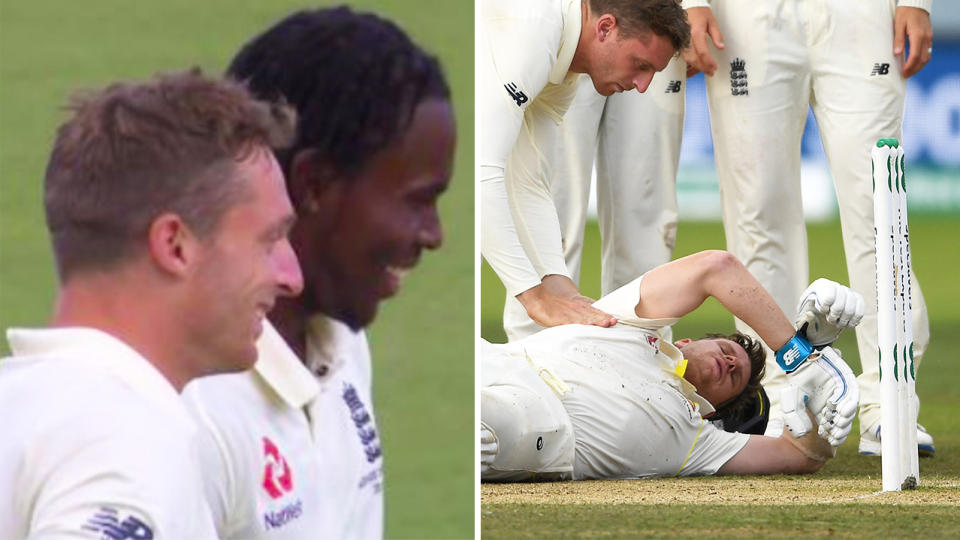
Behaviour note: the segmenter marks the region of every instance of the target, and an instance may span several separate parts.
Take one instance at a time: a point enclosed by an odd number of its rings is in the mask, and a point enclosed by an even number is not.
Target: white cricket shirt
[[[374,420],[371,395],[371,360],[364,331],[354,332],[340,322],[322,316],[311,319],[308,330],[307,361],[305,366],[271,325],[266,324],[258,345],[258,360],[251,372],[207,377],[191,382],[183,395],[203,429],[202,445],[207,494],[221,538],[381,538],[383,534],[383,477],[380,441]]]
[[[576,439],[573,475],[575,479],[705,475],[713,474],[745,445],[749,435],[721,431],[701,417],[714,411],[709,402],[696,393],[696,389],[676,372],[683,359],[677,347],[661,339],[657,329],[676,323],[677,319],[640,319],[633,310],[639,300],[641,277],[596,301],[594,306],[618,318],[619,323],[611,328],[582,325],[567,325],[550,328],[502,347],[523,352],[559,397],[570,418]]]
[[[539,284],[542,277],[548,274],[569,275],[563,258],[559,220],[549,187],[551,171],[543,149],[555,144],[559,133],[559,123],[575,95],[577,75],[568,71],[578,43],[581,26],[581,0],[482,0],[478,25],[477,83],[476,107],[483,124],[480,133],[478,159],[480,167],[481,217],[481,252],[504,283],[509,295],[515,295]]]
[[[103,332],[86,328],[60,328],[40,330],[10,329],[7,334],[13,355],[0,362],[0,417],[4,435],[0,439],[0,538],[42,537],[101,538],[216,538],[209,509],[204,499],[195,437],[198,432],[175,389],[146,359],[124,343]]]

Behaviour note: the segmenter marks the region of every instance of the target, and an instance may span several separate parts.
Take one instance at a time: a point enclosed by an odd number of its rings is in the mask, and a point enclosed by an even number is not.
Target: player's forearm
[[[592,324],[606,327],[616,324],[616,318],[591,307],[592,300],[582,296],[575,284],[566,273],[565,265],[561,272],[538,272],[529,261],[513,227],[512,214],[508,211],[507,197],[502,178],[481,175],[481,251],[484,258],[489,262],[504,284],[508,293],[517,297],[530,317],[538,324],[547,327],[563,324]]]
[[[529,110],[526,115],[523,128],[505,169],[504,185],[507,194],[510,210],[519,240],[532,265],[541,277],[550,274],[569,275],[564,257],[559,216],[550,188],[550,179],[547,175],[550,168],[545,156],[551,152],[553,143],[559,136],[557,123],[551,116],[536,110]]]
[[[728,252],[720,252],[707,266],[703,282],[707,294],[717,299],[727,310],[750,326],[770,348],[777,350],[791,339],[795,332],[794,326],[766,290],[737,258]]]
[[[726,251],[712,250],[698,253],[673,261],[650,271],[644,278],[641,287],[641,299],[636,310],[638,316],[646,318],[681,317],[696,309],[708,297],[714,297],[732,313],[753,328],[767,345],[776,350],[792,338],[795,332],[794,327],[769,294],[736,257]]]
[[[815,472],[821,468],[824,462],[812,459],[805,454],[794,444],[789,441],[786,437],[792,437],[786,430],[782,436],[776,438],[759,435],[751,435],[746,445],[734,457],[729,460],[718,470],[717,474],[803,474]]]
[[[509,295],[515,296],[541,284],[540,275],[535,271],[518,239],[510,211],[501,170],[499,178],[491,171],[488,179],[481,178],[480,186],[481,212],[481,253],[502,281]]]

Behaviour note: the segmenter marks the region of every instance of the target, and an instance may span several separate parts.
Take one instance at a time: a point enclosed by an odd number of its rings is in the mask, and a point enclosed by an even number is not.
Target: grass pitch
[[[960,370],[950,340],[960,334],[960,287],[956,287],[956,268],[960,267],[960,254],[953,247],[960,232],[960,218],[911,216],[910,225],[913,262],[927,303],[931,324],[931,343],[918,373],[918,393],[922,401],[920,420],[935,438],[937,456],[920,461],[920,487],[913,491],[881,494],[880,459],[857,454],[859,428],[856,424],[849,439],[819,473],[805,476],[719,477],[497,485],[485,483],[481,488],[481,530],[484,538],[669,538],[836,537],[841,538],[960,537],[960,421],[955,409],[960,400]],[[812,278],[825,277],[847,283],[838,222],[808,225]],[[495,343],[504,340],[500,321],[504,291],[489,266],[484,265],[482,276],[482,335]],[[717,301],[710,299],[695,313],[683,319],[673,330],[676,337],[695,337],[710,331],[734,331],[732,319]],[[725,245],[720,223],[680,223],[676,257]],[[599,293],[599,237],[595,226],[589,229],[584,260],[584,293],[596,297]],[[839,345],[852,368],[859,373],[859,361],[852,331],[840,338]]]
[[[472,538],[474,530],[473,445],[473,306],[473,264],[473,2],[462,0],[442,2],[427,0],[344,0],[358,9],[377,12],[397,22],[423,47],[439,57],[451,84],[458,125],[458,144],[453,182],[440,203],[446,241],[440,252],[426,254],[420,266],[406,280],[400,295],[386,303],[370,332],[374,365],[374,397],[385,457],[386,535],[393,538]],[[160,2],[18,0],[0,0],[0,328],[42,325],[47,320],[55,293],[55,280],[42,211],[42,177],[55,128],[64,118],[62,107],[73,90],[100,87],[118,79],[144,79],[157,72],[200,66],[208,73],[220,73],[244,42],[293,10],[335,4],[331,1],[167,0]],[[8,351],[1,343],[0,357]]]

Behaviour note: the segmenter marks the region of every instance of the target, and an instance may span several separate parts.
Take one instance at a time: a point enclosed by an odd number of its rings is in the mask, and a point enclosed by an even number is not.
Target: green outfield
[[[360,0],[344,2],[391,17],[411,33],[415,40],[439,56],[451,83],[458,124],[458,146],[454,179],[441,204],[446,242],[441,251],[426,254],[419,268],[409,276],[399,297],[386,304],[370,332],[373,349],[376,411],[385,453],[387,534],[391,538],[433,538],[472,537],[474,529],[473,440],[473,305],[474,276],[473,225],[473,1]],[[61,109],[73,89],[99,87],[117,79],[145,78],[158,71],[181,69],[196,65],[212,73],[222,72],[229,59],[248,38],[296,8],[314,7],[332,2],[226,0],[142,2],[95,0],[79,2],[2,0],[0,7],[0,327],[44,324],[55,293],[55,282],[42,214],[42,177],[55,127],[64,116]]]
[[[481,527],[484,538],[544,538],[707,537],[730,538],[765,537],[834,537],[849,538],[914,537],[942,538],[960,536],[960,425],[955,409],[960,400],[960,365],[949,341],[960,334],[960,289],[956,281],[960,252],[954,249],[960,230],[960,219],[913,216],[910,222],[913,261],[929,310],[932,340],[918,375],[918,393],[922,402],[920,420],[935,437],[937,457],[921,460],[921,487],[914,492],[880,494],[880,459],[857,455],[858,425],[838,455],[813,477],[698,478],[500,486],[482,486]],[[838,222],[808,225],[812,277],[825,277],[847,283]],[[504,291],[491,269],[484,264],[482,273],[481,332],[490,341],[503,341],[500,317]],[[709,331],[733,331],[732,320],[713,299],[675,327],[674,337],[694,337]],[[720,223],[681,223],[675,257],[725,245]],[[599,235],[594,226],[588,232],[584,271],[584,293],[595,296],[599,293]],[[841,338],[839,345],[855,372],[860,366],[852,333]]]

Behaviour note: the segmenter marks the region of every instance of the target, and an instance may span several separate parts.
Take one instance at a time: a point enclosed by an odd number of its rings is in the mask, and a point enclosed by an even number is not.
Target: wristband
[[[791,373],[801,366],[813,351],[813,347],[805,337],[798,332],[784,345],[776,352],[776,361],[783,371],[787,373]]]

